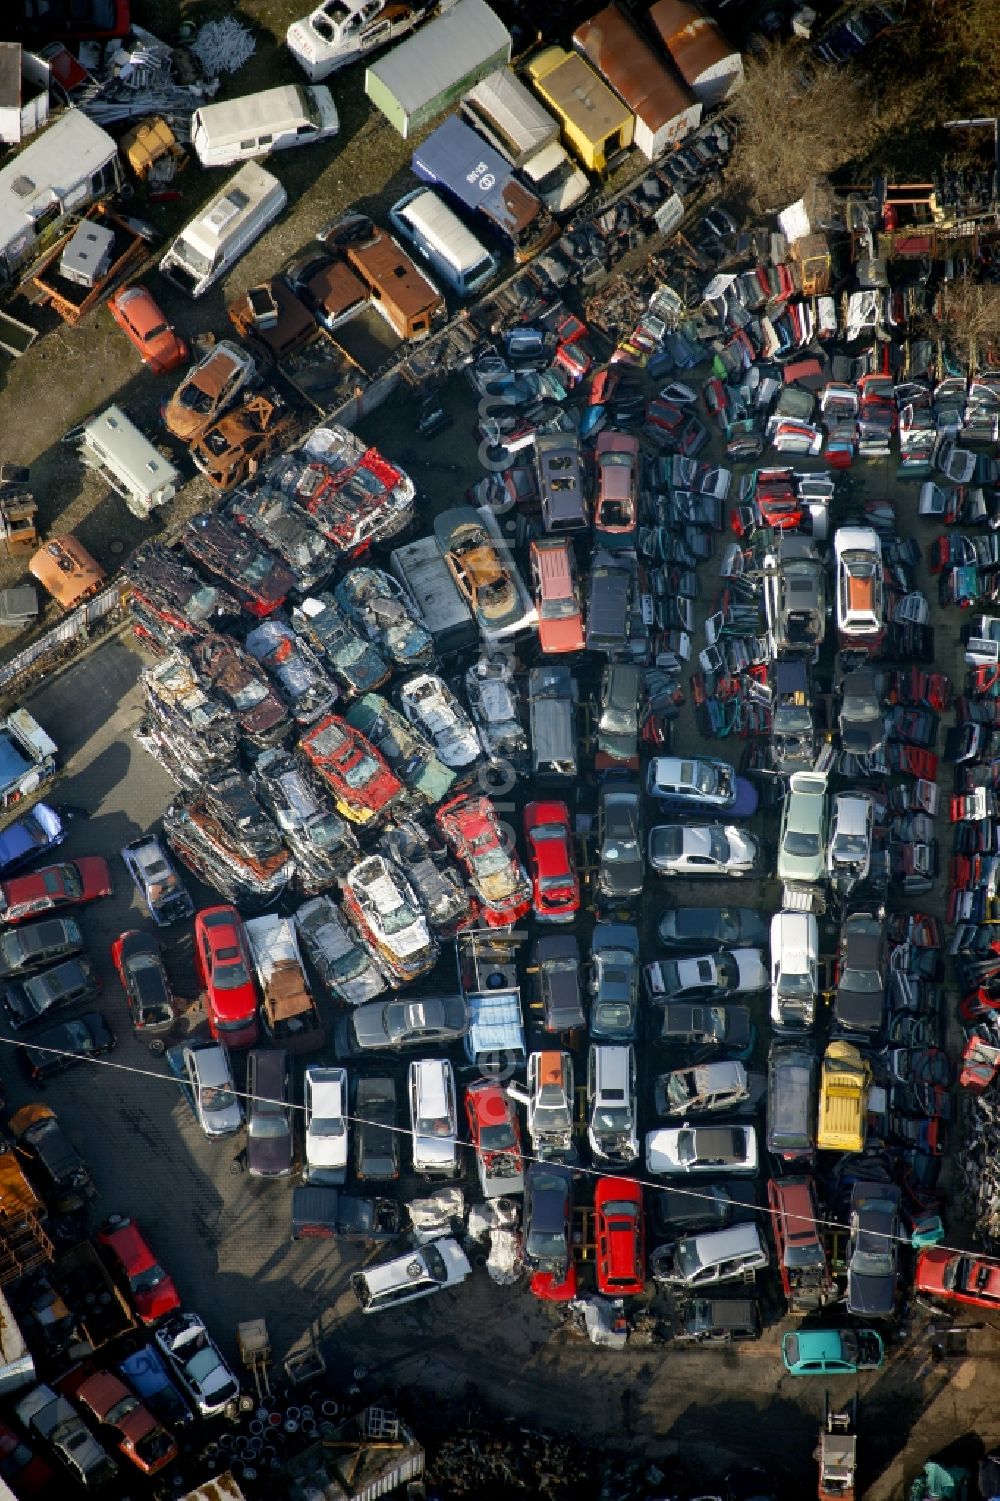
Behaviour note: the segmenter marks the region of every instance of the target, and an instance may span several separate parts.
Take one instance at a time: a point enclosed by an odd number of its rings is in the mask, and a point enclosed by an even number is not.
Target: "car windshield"
[[[490,1151],[498,1151],[510,1149],[516,1147],[516,1139],[514,1131],[510,1122],[506,1121],[500,1124],[482,1127],[480,1134],[481,1145],[484,1149]]]
[[[417,1129],[419,1134],[427,1136],[448,1137],[451,1133],[451,1124],[448,1117],[427,1117],[419,1116],[417,1122]]]
[[[689,1101],[695,1092],[695,1082],[693,1073],[686,1071],[679,1071],[668,1076],[666,1094],[668,1103],[674,1106],[683,1106]]]
[[[535,1123],[544,1131],[567,1130],[572,1127],[572,1118],[570,1110],[565,1102],[561,1103],[555,1103],[539,1100],[536,1105],[534,1113]]]
[[[637,724],[636,707],[627,708],[610,703],[604,707],[600,721],[600,729],[614,733],[626,734],[636,732]]]
[[[241,959],[234,962],[221,963],[213,970],[212,983],[217,989],[238,989],[250,983],[250,978],[247,968]]]
[[[213,1113],[231,1109],[235,1103],[235,1094],[230,1087],[202,1086],[201,1097],[202,1108],[207,1112]]]
[[[277,1139],[287,1136],[289,1128],[282,1111],[269,1111],[262,1114],[255,1114],[251,1119],[249,1129],[250,1136],[256,1139]]]
[[[787,830],[784,845],[786,853],[793,856],[804,857],[812,856],[818,853],[820,846],[818,834],[791,830]]]
[[[560,1232],[547,1232],[532,1230],[527,1237],[526,1248],[531,1256],[543,1261],[559,1260],[565,1257],[566,1251],[566,1244],[565,1237]]]
[[[877,699],[868,695],[846,693],[844,697],[842,711],[845,716],[853,720],[867,720],[874,721],[881,717],[881,709]]]
[[[680,1241],[676,1245],[674,1256],[676,1268],[682,1280],[687,1281],[691,1280],[701,1268],[702,1264],[697,1251],[697,1240],[694,1236]]]
[[[851,1260],[850,1268],[856,1275],[873,1277],[891,1275],[894,1270],[894,1258],[891,1250],[881,1249],[876,1245],[856,1250]]]
[[[619,1108],[615,1109],[602,1107],[595,1110],[593,1118],[593,1128],[599,1134],[606,1135],[626,1133],[631,1129],[631,1112],[626,1108]]]
[[[812,998],[814,994],[814,987],[811,974],[807,973],[795,973],[782,971],[778,984],[778,994],[783,998],[805,1000]]]
[[[343,772],[344,779],[348,786],[355,789],[363,787],[377,774],[377,765],[369,756],[362,754],[354,764]]]
[[[695,784],[700,792],[704,795],[728,796],[732,787],[732,774],[728,768],[705,762],[698,762],[695,780]]]
[[[43,876],[43,881],[46,892],[52,895],[60,895],[64,890],[67,897],[76,898],[81,897],[83,889],[82,883],[75,869],[69,866],[62,866],[50,871],[46,871]]]
[[[864,835],[838,833],[834,842],[833,853],[836,860],[852,860],[863,859],[868,853],[868,840]]]
[[[729,861],[731,855],[730,844],[727,836],[723,829],[713,828],[710,835],[710,851],[712,859],[718,863],[725,863]]]
[[[381,914],[380,920],[382,928],[387,935],[394,935],[412,926],[418,919],[418,914],[405,902],[400,902],[400,904],[387,913]]]
[[[129,1278],[129,1284],[133,1293],[141,1295],[150,1292],[167,1280],[167,1274],[159,1264],[155,1263]]]
[[[268,691],[264,685],[254,680],[250,680],[230,692],[235,709],[244,712],[257,706],[267,697]]]
[[[876,970],[847,967],[843,972],[840,981],[840,988],[845,991],[871,993],[883,990],[883,982],[880,973]]]
[[[573,597],[566,597],[555,599],[549,598],[543,599],[540,613],[543,619],[553,620],[569,618],[579,614],[579,605]]]

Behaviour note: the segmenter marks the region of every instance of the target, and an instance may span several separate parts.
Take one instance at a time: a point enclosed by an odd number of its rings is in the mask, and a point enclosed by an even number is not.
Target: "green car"
[[[804,1330],[785,1334],[782,1341],[782,1357],[786,1369],[794,1376],[854,1374],[860,1371],[880,1368],[884,1361],[884,1346],[881,1336],[874,1329],[848,1329],[844,1330]]]
[[[380,695],[369,692],[354,703],[344,716],[351,726],[365,736],[381,754],[397,777],[433,807],[448,795],[457,774],[444,765],[426,738]]]

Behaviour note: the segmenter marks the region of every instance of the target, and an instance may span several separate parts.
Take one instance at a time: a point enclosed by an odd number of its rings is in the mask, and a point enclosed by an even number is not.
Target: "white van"
[[[280,213],[287,203],[287,195],[282,183],[255,162],[247,162],[202,212],[185,227],[158,264],[161,274],[196,299],[230,268]]]
[[[448,1287],[453,1287],[470,1275],[472,1266],[456,1240],[451,1237],[441,1237],[385,1262],[373,1265],[350,1276],[351,1287],[364,1313],[369,1314],[426,1296]]]
[[[173,466],[116,405],[112,405],[83,426],[80,436],[80,455],[84,464],[98,472],[104,481],[122,497],[131,513],[144,520],[154,508],[166,504],[174,498],[182,481],[179,471]]]
[[[413,1060],[409,1065],[408,1088],[410,1107],[414,1171],[428,1176],[455,1177],[460,1171],[456,1085],[453,1067],[449,1060],[435,1059]]]
[[[203,106],[193,113],[191,119],[191,142],[203,167],[226,166],[278,150],[334,137],[339,129],[339,118],[330,90],[325,86],[286,85]]]
[[[472,296],[496,275],[499,269],[497,260],[475,237],[440,198],[431,189],[419,188],[400,199],[389,212],[390,221],[397,232],[409,242],[430,265],[439,277],[461,296]]]

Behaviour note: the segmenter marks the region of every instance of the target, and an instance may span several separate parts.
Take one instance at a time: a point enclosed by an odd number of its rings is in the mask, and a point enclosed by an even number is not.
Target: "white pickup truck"
[[[322,1046],[325,1035],[315,1003],[307,985],[294,925],[291,919],[269,914],[245,921],[245,929],[260,986],[262,1001],[261,1013],[266,1032],[273,1042],[292,1051],[307,1049],[312,1052]]]

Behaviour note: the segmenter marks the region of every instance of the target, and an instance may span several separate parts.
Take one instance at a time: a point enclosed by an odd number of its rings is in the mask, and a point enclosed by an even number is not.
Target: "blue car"
[[[794,1376],[855,1374],[859,1371],[880,1368],[884,1360],[883,1340],[876,1330],[859,1328],[839,1330],[801,1330],[784,1334],[782,1345],[782,1357],[786,1369]]]
[[[119,1371],[154,1415],[169,1429],[192,1421],[193,1414],[188,1404],[168,1375],[166,1365],[158,1351],[153,1345],[145,1345],[119,1363]]]
[[[0,831],[0,876],[4,877],[20,869],[38,856],[47,853],[63,842],[66,833],[59,815],[52,807],[43,802],[37,804],[25,815]]]

